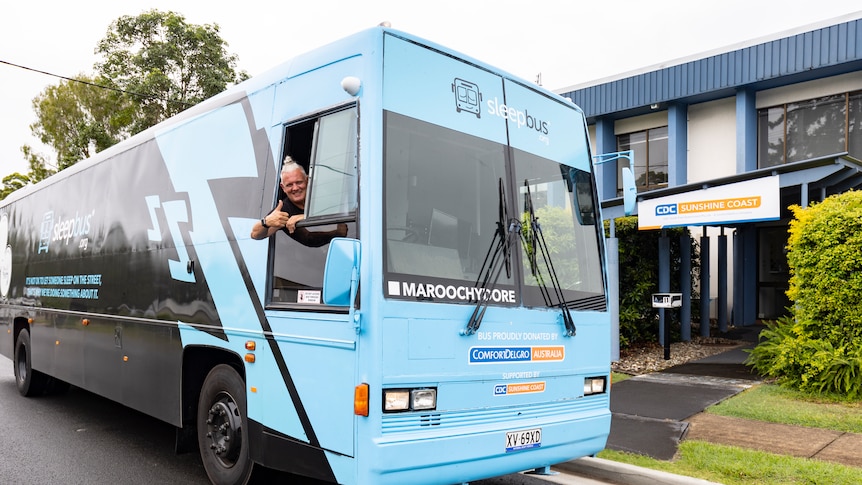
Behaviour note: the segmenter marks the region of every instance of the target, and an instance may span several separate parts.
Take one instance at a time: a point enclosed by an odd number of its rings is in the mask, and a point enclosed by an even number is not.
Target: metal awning
[[[707,188],[778,175],[782,199],[796,196],[798,205],[807,205],[812,199],[821,200],[829,196],[853,189],[862,189],[862,161],[851,157],[846,152],[818,158],[760,169],[740,174],[693,183],[643,192],[636,195],[639,201],[702,190]],[[601,206],[603,219],[619,218],[625,216],[622,196],[602,201]],[[632,215],[637,215],[637,208]]]

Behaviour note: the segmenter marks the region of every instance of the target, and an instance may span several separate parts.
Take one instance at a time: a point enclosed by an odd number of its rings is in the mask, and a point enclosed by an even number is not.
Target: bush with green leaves
[[[632,216],[615,219],[615,234],[619,241],[619,254],[620,306],[619,310],[620,330],[620,347],[625,348],[632,344],[657,341],[658,323],[658,311],[652,307],[652,294],[658,292],[658,242],[662,231],[656,230],[642,231],[638,229],[638,217]],[[670,240],[670,292],[680,292],[681,242],[680,236],[688,234],[688,228],[673,228],[665,230]],[[692,239],[691,246],[691,271],[692,285],[699,279],[699,250]],[[670,325],[672,338],[677,340],[679,328],[679,311],[666,312],[666,318]],[[609,230],[607,220],[605,224],[606,236]],[[692,298],[698,294],[692,290]]]
[[[789,310],[792,316],[770,322],[760,337],[761,341],[746,360],[761,374],[776,378],[784,386],[816,394],[838,394],[850,399],[862,399],[862,303],[862,191],[852,191],[833,196],[807,208],[792,206],[794,217],[790,224],[787,255],[791,276],[787,294],[793,304]]]

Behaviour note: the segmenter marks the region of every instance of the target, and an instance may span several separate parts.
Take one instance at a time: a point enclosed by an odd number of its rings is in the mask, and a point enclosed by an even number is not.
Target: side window
[[[306,217],[310,219],[331,216],[344,216],[353,214],[356,208],[356,150],[357,146],[356,139],[356,109],[348,109],[320,118],[313,146],[313,161],[311,165],[311,182],[309,190],[309,200]]]
[[[271,305],[286,305],[319,310],[322,306],[322,283],[326,256],[330,240],[335,237],[356,237],[357,181],[357,108],[351,107],[300,120],[286,126],[283,159],[299,165],[307,176],[304,195],[298,196],[291,188],[286,194],[283,183],[279,185],[275,207],[282,201],[283,211],[305,215],[297,224],[293,234],[284,229],[274,236],[270,248],[272,284],[269,301]],[[287,201],[295,201],[294,205],[287,209]]]

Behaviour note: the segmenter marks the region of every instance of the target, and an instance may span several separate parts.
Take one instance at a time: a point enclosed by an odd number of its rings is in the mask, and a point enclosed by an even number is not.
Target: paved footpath
[[[688,419],[689,429],[685,439],[755,449],[771,453],[822,460],[851,466],[862,467],[862,434],[851,433],[798,426],[770,423],[704,413],[700,413]]]

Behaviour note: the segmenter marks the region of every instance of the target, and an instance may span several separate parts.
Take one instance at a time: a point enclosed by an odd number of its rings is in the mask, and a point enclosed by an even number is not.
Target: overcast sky
[[[238,68],[254,75],[296,55],[387,20],[396,28],[463,52],[531,81],[541,72],[542,85],[554,90],[710,51],[845,16],[862,17],[862,5],[856,0],[609,0],[589,2],[585,0],[437,0],[431,3],[406,0],[346,0],[204,2],[200,0],[86,0],[79,2],[52,0],[11,0],[0,10],[0,60],[68,77],[93,71],[95,45],[103,38],[111,22],[123,15],[137,15],[149,9],[178,12],[191,24],[217,24],[230,52],[239,55]],[[14,171],[28,171],[19,147],[27,143],[53,161],[53,152],[31,136],[29,125],[36,120],[31,101],[48,86],[60,83],[58,79],[0,63],[0,178]]]

